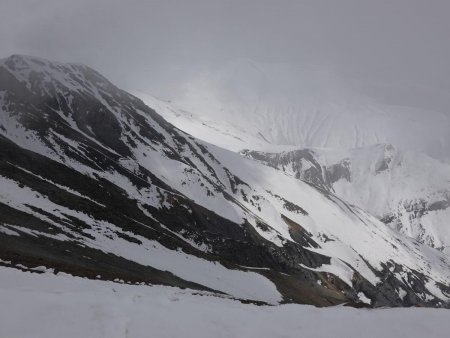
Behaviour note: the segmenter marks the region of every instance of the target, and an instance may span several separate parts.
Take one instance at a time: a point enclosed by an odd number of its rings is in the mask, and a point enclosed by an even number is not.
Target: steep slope
[[[154,109],[165,119],[176,127],[197,138],[225,149],[231,150],[237,152],[248,148],[261,150],[274,149],[279,147],[270,143],[260,132],[257,127],[253,126],[249,121],[242,121],[238,119],[231,121],[226,118],[215,116],[208,116],[205,114],[198,114],[194,111],[188,111],[178,104],[174,102],[160,99],[141,91],[135,91],[135,95],[143,100],[145,104]],[[280,148],[285,148],[285,145]]]
[[[369,212],[393,228],[426,244],[448,253],[450,242],[450,210],[449,206],[450,186],[450,169],[448,160],[440,160],[417,151],[430,141],[424,133],[427,128],[436,129],[436,141],[442,145],[446,143],[439,128],[435,128],[436,120],[423,112],[423,117],[417,116],[417,128],[413,128],[414,142],[408,141],[410,148],[418,148],[413,151],[406,151],[390,145],[375,144],[357,148],[345,149],[353,143],[329,142],[332,148],[301,148],[276,144],[266,139],[256,126],[258,119],[246,120],[245,115],[230,118],[227,113],[222,115],[195,114],[187,111],[171,102],[164,102],[143,93],[137,93],[149,106],[154,107],[166,118],[184,131],[224,148],[237,151],[270,166],[281,170],[295,177],[337,194],[340,198]],[[339,123],[325,119],[324,123],[333,125],[328,131],[331,138],[340,133],[353,135],[348,129],[351,123],[343,128]],[[400,115],[398,123],[388,127],[397,130],[397,134],[402,137],[402,131],[410,128],[410,115]],[[366,138],[372,132],[363,131],[364,143],[378,143],[379,138]],[[343,113],[336,107],[338,117],[352,112]],[[386,119],[374,113],[373,119]],[[278,129],[278,121],[274,121],[271,126]],[[292,114],[304,114],[293,110]],[[420,147],[416,144],[421,142],[425,142]],[[404,118],[405,125],[399,122]],[[281,106],[280,115],[284,114]],[[373,126],[366,126],[371,131]],[[224,107],[228,107],[228,103],[224,103]],[[299,126],[299,134],[303,127]],[[419,125],[422,130],[418,131]]]
[[[372,306],[405,305],[449,306],[449,257],[401,235],[358,208],[354,208],[327,191],[318,189],[276,170],[231,152],[200,141],[177,129],[137,98],[117,88],[100,75],[86,66],[51,62],[29,57],[13,56],[0,61],[0,257],[2,264],[39,271],[41,266],[82,276],[139,283],[156,283],[218,292],[242,299],[267,302],[300,302],[324,306],[346,302],[370,302]]]
[[[391,145],[375,145],[373,146],[346,150],[320,149],[303,149],[274,153],[269,153],[254,151],[243,151],[244,155],[326,190],[334,193],[342,199],[371,213],[393,228],[404,234],[445,252],[450,254],[450,164],[432,158],[423,154],[410,151],[401,151]]]
[[[251,149],[256,150],[264,150],[261,146],[268,145],[291,145],[303,148],[318,147],[327,147],[343,149],[367,146],[380,143],[390,143],[406,150],[410,149],[425,153],[436,158],[450,159],[450,115],[421,108],[383,104],[353,89],[353,87],[334,74],[311,68],[303,69],[280,64],[267,64],[246,60],[237,60],[192,79],[183,86],[173,101],[194,116],[181,112],[178,116],[163,112],[163,116],[180,129],[187,130],[194,136],[222,146],[226,145],[233,150]],[[201,128],[184,129],[192,118],[204,124]],[[222,136],[226,133],[227,143],[210,133],[215,129],[220,129]],[[145,100],[145,95],[137,94]]]

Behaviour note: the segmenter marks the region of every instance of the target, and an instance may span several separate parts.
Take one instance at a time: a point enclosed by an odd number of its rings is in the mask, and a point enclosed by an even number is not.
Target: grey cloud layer
[[[171,84],[186,78],[200,69],[212,67],[235,58],[248,58],[263,62],[322,65],[349,77],[372,83],[390,83],[430,87],[435,95],[435,89],[450,91],[450,2],[438,0],[417,0],[263,1],[252,0],[230,1],[179,1],[57,0],[2,0],[0,4],[0,36],[2,56],[14,53],[29,54],[64,61],[84,62],[97,69],[117,83],[127,88],[140,88],[152,91],[168,92]]]

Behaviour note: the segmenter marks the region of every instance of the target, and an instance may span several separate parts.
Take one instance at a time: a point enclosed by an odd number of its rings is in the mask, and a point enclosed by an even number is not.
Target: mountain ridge
[[[168,112],[163,114],[169,121],[183,129],[189,124],[189,118],[196,120],[192,127],[187,126],[190,133],[201,139],[236,151],[251,147],[255,150],[263,150],[264,144],[291,146],[303,148],[330,148],[347,149],[367,146],[379,143],[391,143],[405,150],[415,150],[439,159],[450,160],[449,146],[450,142],[448,131],[450,127],[450,117],[447,112],[385,103],[372,98],[334,73],[312,68],[303,68],[280,64],[268,64],[245,60],[236,60],[217,67],[212,71],[200,73],[182,83],[176,95],[170,101],[181,108],[176,116]],[[209,134],[208,130],[217,127],[225,134],[233,135],[226,142]],[[142,97],[150,105],[154,104],[154,100],[144,93],[137,92],[137,96]],[[244,142],[232,142],[234,138],[240,138]]]
[[[237,154],[199,140],[176,128],[137,98],[119,89],[88,68],[14,56],[0,62],[0,176],[2,189],[0,195],[0,233],[2,265],[33,269],[42,265],[62,271],[91,278],[172,285],[223,293],[241,299],[268,303],[297,302],[324,306],[370,299],[371,306],[448,306],[449,260],[447,256],[400,235],[359,208],[355,208],[335,196]],[[371,241],[376,250],[366,246]]]

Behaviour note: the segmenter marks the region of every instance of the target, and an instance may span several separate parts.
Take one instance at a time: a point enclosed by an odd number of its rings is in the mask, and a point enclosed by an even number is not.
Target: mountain
[[[15,55],[0,61],[0,264],[36,272],[52,271],[93,278],[129,283],[160,284],[213,292],[221,296],[266,303],[295,302],[322,306],[345,303],[374,306],[408,306],[413,305],[449,307],[450,257],[392,229],[365,211],[342,200],[331,191],[309,184],[268,166],[195,138],[175,127],[136,97],[116,87],[95,71],[83,65],[58,63],[31,57]]]
[[[397,231],[448,253],[450,242],[449,230],[450,218],[449,200],[450,192],[449,130],[450,116],[419,104],[420,98],[407,97],[406,93],[394,96],[401,99],[397,102],[387,94],[395,87],[377,88],[368,91],[385,100],[375,100],[363,94],[334,74],[315,68],[302,69],[286,65],[257,63],[249,60],[237,60],[192,79],[185,86],[174,102],[163,101],[141,92],[135,93],[173,124],[196,137],[247,156],[335,194],[347,202],[367,211]],[[443,92],[431,96],[428,106],[444,109],[446,100]]]
[[[300,148],[314,148],[318,147],[346,149],[368,146],[375,144],[393,144],[401,149],[418,151],[440,159],[450,160],[450,115],[445,111],[427,109],[412,102],[411,105],[388,104],[389,100],[381,100],[367,96],[361,86],[356,86],[331,72],[312,67],[303,68],[280,64],[259,63],[249,60],[237,60],[218,67],[212,71],[204,72],[184,83],[171,100],[185,111],[178,111],[177,116],[171,113],[163,114],[171,122],[183,130],[188,130],[194,136],[215,144],[219,144],[235,151],[245,149],[262,150],[269,145],[288,145]],[[215,137],[214,129],[219,129],[225,140]],[[146,101],[145,94],[136,93]]]
[[[376,144],[348,149],[337,144],[330,148],[300,148],[296,146],[277,145],[254,136],[251,121],[243,122],[236,127],[219,116],[215,121],[204,115],[195,115],[178,106],[142,93],[138,93],[150,107],[154,107],[168,120],[184,130],[205,140],[242,154],[261,163],[280,170],[296,178],[312,184],[316,187],[335,194],[348,203],[355,205],[375,216],[393,229],[449,254],[450,240],[449,226],[450,220],[450,162],[413,150],[404,150],[390,144]]]
[[[450,229],[448,225],[450,221],[450,164],[416,152],[400,150],[393,146],[381,144],[348,150],[324,149],[301,149],[271,153],[256,151],[243,151],[244,155],[272,167],[279,169],[289,175],[310,183],[321,189],[334,193],[347,202],[369,212],[394,229],[425,244],[450,254]]]

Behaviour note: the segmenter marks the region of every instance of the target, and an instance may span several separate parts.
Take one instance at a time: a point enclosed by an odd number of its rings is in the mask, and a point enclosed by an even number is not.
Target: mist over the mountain
[[[204,0],[184,1],[98,0],[94,1],[44,0],[3,0],[0,5],[0,39],[2,43],[1,53],[3,57],[16,53],[39,56],[61,61],[85,63],[100,71],[122,87],[129,89],[140,89],[165,98],[177,97],[174,84],[188,81],[202,71],[210,71],[236,59],[249,59],[259,62],[318,68],[335,73],[362,88],[370,87],[366,92],[391,103],[403,105],[413,104],[425,108],[450,110],[448,95],[450,88],[450,71],[449,2],[444,0],[423,1],[419,0],[369,1],[348,0],[338,1],[234,1]]]
[[[263,145],[258,148],[265,149],[266,145],[345,149],[361,147],[382,143],[393,144],[401,149],[422,152],[441,160],[448,161],[450,157],[450,116],[441,111],[422,107],[411,100],[405,103],[403,96],[396,96],[396,102],[383,97],[379,87],[371,90],[379,96],[373,96],[336,74],[321,68],[257,62],[246,59],[238,59],[192,78],[187,82],[178,84],[180,94],[170,101],[200,121],[193,129],[188,127],[188,121],[180,117],[172,120],[170,114],[165,116],[181,129],[186,130],[197,137],[229,149],[238,150],[249,148],[255,149],[255,142]],[[248,140],[241,142],[221,140],[205,132],[198,124],[207,125],[213,128],[226,129],[235,139]],[[147,93],[138,90],[134,93],[152,106],[153,102]],[[252,137],[254,141],[249,141],[247,137]],[[443,103],[438,100],[436,104]]]
[[[263,106],[269,99],[273,115],[283,116],[283,110],[290,108],[292,116],[323,110],[326,117],[331,109],[333,118],[344,122],[350,111],[356,122],[388,130],[386,138],[381,131],[374,131],[375,136],[363,141],[338,141],[339,145],[348,147],[380,142],[396,143],[403,148],[422,151],[441,159],[450,159],[450,149],[447,132],[450,115],[450,25],[447,14],[450,10],[448,1],[435,0],[427,3],[419,0],[376,1],[281,1],[188,1],[67,1],[4,0],[0,6],[0,36],[3,56],[17,53],[38,56],[61,61],[84,63],[98,70],[120,86],[131,91],[181,103],[194,114],[213,116],[218,120],[230,118],[230,106],[253,121],[258,113],[255,95],[263,95]],[[333,137],[326,143],[323,136],[307,142],[308,137],[284,136],[275,136],[275,143],[309,146],[332,146]],[[388,127],[381,125],[371,108],[388,116]],[[247,66],[241,66],[246,63],[263,66],[259,74]],[[399,123],[398,119],[415,120],[414,127]],[[356,133],[353,125],[343,129],[344,134]],[[291,126],[302,118],[293,121],[284,119]],[[297,114],[296,110],[300,104],[305,108]],[[241,104],[236,106],[237,96]]]

